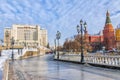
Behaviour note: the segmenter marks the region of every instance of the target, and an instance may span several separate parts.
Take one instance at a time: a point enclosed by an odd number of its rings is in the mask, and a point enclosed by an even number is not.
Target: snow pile
[[[4,65],[4,63],[7,59],[11,59],[12,50],[2,50],[0,58],[0,70],[2,70]],[[13,50],[13,53],[16,54],[17,52],[17,50]]]
[[[7,59],[11,59],[12,51],[13,50],[10,49],[6,50],[2,50],[0,58],[0,70],[2,70],[2,68],[4,64],[4,63]],[[37,49],[35,48],[23,48],[25,49],[21,49],[23,50],[18,52],[18,49],[13,49],[14,59],[19,59],[19,57],[24,55],[26,51],[37,51]]]
[[[4,63],[8,58],[9,60],[11,50],[2,50],[0,58],[0,69],[1,71],[4,64]]]
[[[6,50],[2,50],[0,58],[0,70],[2,70],[3,65],[4,67],[4,63],[7,59],[11,59],[12,51],[13,50],[10,49]],[[24,50],[23,48],[21,52],[20,50],[18,54],[18,49],[13,49],[14,59],[19,59],[19,57],[24,55],[26,51],[37,51],[37,49],[35,48],[24,48]]]

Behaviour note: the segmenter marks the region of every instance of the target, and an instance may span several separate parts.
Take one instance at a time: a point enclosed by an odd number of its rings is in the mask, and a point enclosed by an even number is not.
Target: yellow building
[[[14,46],[23,46],[24,48],[24,46],[28,47],[35,46],[47,46],[48,42],[47,37],[47,30],[40,28],[40,26],[36,25],[12,25],[12,28],[5,28],[4,31],[4,46],[8,46],[8,48],[11,44],[11,38],[13,37],[15,41],[14,44]]]
[[[116,45],[117,49],[119,49],[120,51],[120,28],[117,28],[115,31],[116,41]]]
[[[117,28],[116,31],[115,35],[116,33],[116,41],[120,41],[120,28]]]

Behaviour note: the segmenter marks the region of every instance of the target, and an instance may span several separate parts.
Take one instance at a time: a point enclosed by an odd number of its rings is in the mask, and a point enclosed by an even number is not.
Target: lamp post
[[[54,39],[54,43],[55,45],[54,52],[56,56],[56,39]]]
[[[24,34],[25,43],[24,44],[25,49],[26,47],[26,34]]]
[[[58,41],[58,48],[57,59],[59,59],[59,40],[61,36],[61,33],[58,31],[57,30],[56,38]]]
[[[80,39],[81,49],[80,47],[81,51],[81,61],[79,62],[83,63],[84,59],[83,48],[83,32],[87,31],[86,30],[87,23],[85,22],[84,25],[82,19],[81,21],[80,19],[80,25],[81,26],[77,25],[77,31],[79,36],[79,33],[81,33]],[[83,29],[83,24],[84,26],[84,27]]]
[[[3,40],[1,38],[0,42],[1,48],[0,53],[0,57],[2,55],[3,45]]]
[[[104,56],[105,54],[105,46],[102,47],[103,53]]]
[[[14,43],[15,41],[13,36],[11,39],[11,41],[12,51],[12,55],[11,58],[13,62],[14,60],[14,56],[13,49]]]
[[[9,32],[7,30],[5,33],[6,40],[6,44],[8,50],[8,42]]]

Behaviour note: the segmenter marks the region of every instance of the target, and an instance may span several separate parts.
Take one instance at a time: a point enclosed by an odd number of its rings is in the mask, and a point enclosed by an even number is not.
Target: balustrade
[[[97,56],[99,55],[85,55],[84,58],[84,63],[88,63],[99,64],[105,65],[116,66],[120,66],[120,56],[116,56],[102,55]],[[81,57],[80,54],[64,54],[60,55],[60,60],[66,60],[71,61],[80,62]]]

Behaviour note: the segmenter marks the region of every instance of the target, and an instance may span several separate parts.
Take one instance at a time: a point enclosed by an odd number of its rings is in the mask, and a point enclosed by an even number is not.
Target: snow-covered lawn
[[[12,50],[2,50],[0,58],[0,70],[2,70],[3,69],[4,63],[7,59],[11,59]],[[17,48],[16,50],[15,48],[13,51],[14,54],[17,54],[18,52]]]
[[[0,58],[0,70],[2,70],[4,65],[4,63],[7,59],[11,59],[12,51],[12,49],[7,49],[9,50],[2,50]],[[24,50],[23,48],[21,52],[21,49],[18,54],[18,49],[14,49],[13,51],[14,57],[14,59],[18,59],[19,57],[24,55],[26,51],[36,51],[38,49],[32,48],[24,48]]]
[[[7,59],[11,59],[12,51],[13,50],[9,49],[7,50],[2,50],[0,58],[0,80],[2,79],[2,75],[4,64]],[[18,54],[18,49],[14,49],[13,51],[14,57],[14,59],[18,59],[19,57],[24,55],[26,51],[32,50],[33,51],[38,49],[34,49],[30,48],[28,49],[24,48],[24,50],[23,48],[21,52],[21,49]]]

